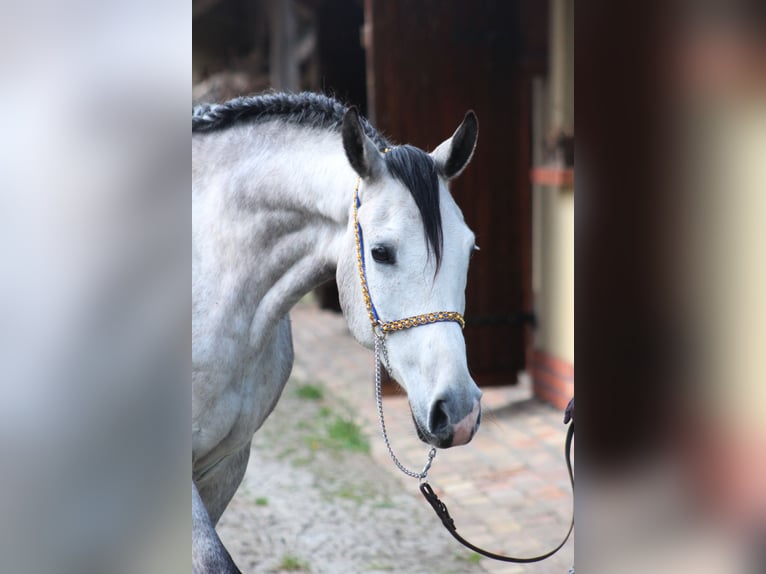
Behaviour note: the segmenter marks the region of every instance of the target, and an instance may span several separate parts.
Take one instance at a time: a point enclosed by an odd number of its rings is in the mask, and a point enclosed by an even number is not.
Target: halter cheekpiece
[[[361,204],[359,197],[359,188],[363,178],[359,177],[355,185],[353,205],[353,212],[356,252],[359,275],[364,301],[372,327],[374,338],[375,362],[375,385],[377,409],[383,438],[389,453],[394,463],[404,474],[424,481],[436,454],[436,448],[432,447],[429,451],[426,464],[420,472],[413,471],[405,467],[396,456],[389,441],[383,413],[381,382],[381,363],[384,362],[386,370],[391,373],[385,341],[386,336],[390,333],[424,325],[441,322],[457,322],[463,329],[465,325],[464,317],[457,311],[437,311],[389,321],[382,321],[372,300],[367,282],[362,229],[358,219],[358,209]],[[385,148],[382,153],[388,153],[391,149]]]
[[[453,311],[437,311],[389,321],[382,321],[373,302],[370,293],[366,275],[366,269],[363,245],[363,236],[361,225],[358,220],[358,209],[361,204],[359,197],[359,188],[362,180],[361,176],[357,180],[354,192],[353,211],[356,251],[359,274],[365,304],[373,329],[377,333],[385,334],[424,325],[441,322],[455,322],[465,329],[465,320],[459,312]],[[387,154],[391,149],[387,148],[382,151]]]

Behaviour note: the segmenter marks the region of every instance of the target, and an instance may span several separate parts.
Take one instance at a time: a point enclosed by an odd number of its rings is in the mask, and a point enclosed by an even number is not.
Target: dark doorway
[[[483,0],[469,2],[444,0],[366,0],[368,106],[378,129],[430,151],[453,132],[468,109],[474,109],[480,121],[479,143],[472,163],[451,189],[482,249],[472,260],[467,289],[466,328],[469,367],[479,384],[515,383],[517,374],[525,366],[525,341],[531,316],[531,188],[529,178],[531,163],[531,81],[534,76],[545,74],[547,50],[547,2]]]

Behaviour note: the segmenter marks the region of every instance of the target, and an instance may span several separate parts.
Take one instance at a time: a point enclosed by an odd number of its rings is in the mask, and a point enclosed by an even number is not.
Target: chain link
[[[415,472],[405,467],[399,460],[393,452],[388,436],[383,413],[381,375],[381,355],[385,363],[385,367],[390,375],[391,369],[389,362],[387,349],[385,343],[385,335],[374,334],[375,343],[375,386],[377,410],[383,438],[391,459],[400,471],[409,476],[421,480],[425,480],[436,455],[436,448],[432,447],[429,451],[427,461],[423,469],[420,473]]]

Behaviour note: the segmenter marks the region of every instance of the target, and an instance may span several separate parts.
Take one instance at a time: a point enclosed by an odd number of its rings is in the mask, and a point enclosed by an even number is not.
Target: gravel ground
[[[275,410],[256,435],[247,472],[240,488],[219,523],[217,530],[241,570],[247,573],[299,572],[347,574],[397,572],[412,574],[461,574],[484,573],[475,555],[460,548],[443,528],[418,492],[415,481],[407,492],[391,474],[380,469],[365,449],[366,441],[380,439],[357,434],[351,411],[321,387],[293,379],[289,382]]]

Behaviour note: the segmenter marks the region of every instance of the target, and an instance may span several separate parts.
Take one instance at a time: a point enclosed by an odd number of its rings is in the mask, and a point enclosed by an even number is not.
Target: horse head
[[[349,205],[352,213],[343,241],[336,273],[341,305],[352,335],[364,346],[372,349],[375,338],[373,326],[400,319],[421,317],[417,327],[396,330],[385,335],[391,376],[406,390],[418,435],[426,443],[443,448],[468,443],[478,428],[481,416],[480,391],[469,373],[462,327],[468,265],[472,252],[476,249],[474,236],[447,188],[448,182],[460,174],[473,156],[479,125],[473,112],[468,112],[454,134],[429,154],[412,146],[400,146],[382,150],[366,135],[356,111],[352,107],[343,118],[342,139],[348,161],[359,177],[356,200],[349,188]],[[360,274],[357,249],[365,270]]]

